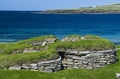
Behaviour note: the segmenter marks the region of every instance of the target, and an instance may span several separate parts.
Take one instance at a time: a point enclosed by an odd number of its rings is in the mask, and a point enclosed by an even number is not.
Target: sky
[[[0,0],[0,10],[19,10],[17,11],[21,10],[26,11],[24,10],[33,11],[47,10],[58,9],[66,9],[75,8],[86,7],[90,7],[104,5],[112,4],[116,3],[120,3],[120,0]]]

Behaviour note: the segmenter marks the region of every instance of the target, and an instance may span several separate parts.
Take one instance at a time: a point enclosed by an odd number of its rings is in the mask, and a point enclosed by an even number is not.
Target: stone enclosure
[[[17,64],[10,67],[9,66],[9,70],[30,70],[37,71],[50,72],[54,72],[66,69],[77,68],[94,69],[106,66],[107,64],[111,64],[117,62],[118,60],[118,58],[116,52],[117,50],[114,48],[108,50],[107,48],[107,50],[103,49],[105,50],[93,51],[95,50],[91,51],[83,51],[76,49],[65,49],[59,48],[58,50],[57,48],[57,53],[59,57],[58,59],[54,60],[42,61],[42,62],[40,61],[28,63]],[[98,37],[93,37],[91,38],[90,36],[82,37],[74,36],[70,36],[72,37],[67,37],[62,39],[61,41],[67,42],[70,41],[88,40],[94,40],[92,41],[99,39]],[[32,45],[37,46],[35,45],[41,46],[45,46],[47,44],[56,42],[57,38],[53,38],[55,39],[48,39],[41,42],[42,41],[36,41],[32,42]],[[25,53],[33,51],[31,52],[36,52],[38,51],[32,48],[26,48],[22,51]]]
[[[9,70],[29,70],[38,71],[49,72],[53,72],[65,69],[78,68],[94,69],[102,67],[106,66],[105,65],[114,63],[118,61],[118,58],[116,54],[116,50],[111,50],[95,51],[79,51],[75,49],[67,49],[69,50],[64,51],[66,50],[58,50],[58,53],[60,57],[58,59],[54,60],[45,61],[41,62],[29,63],[25,64],[27,63],[24,63],[20,65],[16,65],[9,68]]]

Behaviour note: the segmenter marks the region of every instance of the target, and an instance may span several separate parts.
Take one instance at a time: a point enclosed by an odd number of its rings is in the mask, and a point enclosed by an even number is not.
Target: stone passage
[[[65,69],[76,68],[80,68],[93,69],[103,67],[108,64],[110,64],[114,63],[118,61],[118,58],[116,54],[116,50],[111,50],[95,51],[79,51],[75,49],[68,49],[66,50],[58,50],[58,53],[60,57],[58,59],[54,60],[45,61],[41,62],[31,63],[27,64],[25,63],[21,65],[16,65],[9,68],[9,70],[30,70],[37,71],[50,72],[54,72]]]

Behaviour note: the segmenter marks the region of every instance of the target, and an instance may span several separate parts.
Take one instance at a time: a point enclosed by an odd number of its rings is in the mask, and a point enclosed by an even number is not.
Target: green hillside
[[[106,5],[93,7],[87,7],[75,9],[65,9],[53,10],[49,10],[41,12],[43,13],[47,13],[50,14],[48,13],[57,14],[59,13],[60,14],[65,14],[63,13],[68,14],[108,14],[106,13],[111,14],[119,14],[120,12],[120,4],[114,4],[110,5]]]

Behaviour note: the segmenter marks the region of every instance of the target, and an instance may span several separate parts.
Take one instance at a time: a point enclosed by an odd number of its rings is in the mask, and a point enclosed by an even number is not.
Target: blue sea
[[[112,41],[113,42],[120,42],[120,15],[118,14],[40,14],[32,12],[16,11],[0,11],[0,42],[13,42],[30,38],[38,36],[47,35],[54,35],[59,36],[57,37],[61,39],[67,35],[74,34],[84,35],[89,34],[101,36],[101,37],[106,38]]]

